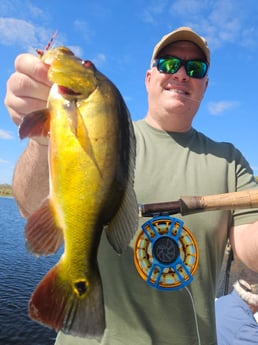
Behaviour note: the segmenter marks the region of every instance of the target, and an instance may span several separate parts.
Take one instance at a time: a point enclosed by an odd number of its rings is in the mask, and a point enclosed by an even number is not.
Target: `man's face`
[[[191,121],[195,114],[200,104],[208,84],[208,80],[207,76],[201,79],[192,78],[187,75],[183,65],[176,73],[170,74],[160,73],[156,67],[152,67],[146,74],[146,87],[149,97],[149,108],[154,110],[154,113],[158,111],[161,117],[163,112],[165,114],[176,113],[184,115],[185,119]],[[159,55],[160,57],[168,55],[177,57],[184,60],[195,59],[203,60],[203,52],[195,45],[188,41],[179,41],[164,48]]]

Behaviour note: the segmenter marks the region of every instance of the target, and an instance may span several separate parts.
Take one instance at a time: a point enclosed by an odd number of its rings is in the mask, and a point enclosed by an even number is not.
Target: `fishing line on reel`
[[[134,250],[134,262],[137,270],[142,279],[151,287],[163,291],[185,289],[190,299],[193,309],[198,345],[201,345],[201,341],[197,315],[194,300],[188,286],[193,280],[193,276],[196,272],[199,261],[199,251],[197,243],[193,235],[188,228],[184,226],[184,222],[177,218],[165,215],[161,215],[152,217],[141,226],[142,230],[137,237]]]

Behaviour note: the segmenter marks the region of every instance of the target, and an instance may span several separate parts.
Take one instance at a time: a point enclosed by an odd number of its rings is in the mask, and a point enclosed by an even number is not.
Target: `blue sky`
[[[258,1],[254,0],[147,0],[137,0],[123,1],[119,0],[69,1],[50,0],[36,1],[0,0],[0,59],[1,63],[0,82],[0,98],[4,99],[7,79],[14,69],[14,59],[20,53],[29,51],[34,53],[36,48],[43,49],[57,28],[58,34],[54,45],[67,45],[80,57],[92,60],[101,71],[105,74],[117,85],[126,101],[134,121],[146,115],[147,104],[144,80],[153,47],[161,36],[179,26],[190,26],[207,39],[211,50],[211,66],[209,74],[209,86],[202,104],[194,122],[194,127],[208,135],[215,140],[232,142],[245,156],[254,170],[255,175],[258,175],[258,112],[257,108],[258,52]],[[10,119],[2,101],[0,105],[0,183],[11,183],[15,163],[26,145],[26,141],[22,141],[18,138],[17,129]]]

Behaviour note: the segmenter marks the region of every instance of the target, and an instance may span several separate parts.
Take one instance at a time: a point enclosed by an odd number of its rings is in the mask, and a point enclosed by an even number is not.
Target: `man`
[[[245,270],[245,271],[241,273],[241,279],[235,282],[233,291],[229,294],[218,299],[215,304],[216,314],[216,322],[218,345],[253,345],[258,344],[258,324],[254,316],[254,314],[258,312],[258,276],[253,271],[250,276],[250,272]]]
[[[193,128],[192,123],[208,84],[207,72],[210,62],[210,52],[205,40],[189,28],[182,27],[164,36],[154,49],[150,68],[147,72],[145,81],[148,94],[148,110],[146,118],[135,123],[137,146],[135,188],[139,204],[175,200],[181,195],[198,195],[224,193],[256,188],[256,184],[251,168],[238,150],[228,143],[216,143]],[[251,268],[258,272],[257,260],[258,252],[258,210],[243,210],[234,212],[225,211],[213,212],[184,216],[183,220],[197,241],[200,253],[199,265],[193,280],[189,287],[173,291],[160,291],[148,286],[136,271],[134,264],[134,247],[140,228],[128,249],[122,256],[117,256],[107,242],[104,234],[101,241],[98,257],[104,289],[107,328],[100,344],[125,345],[201,345],[216,345],[214,301],[217,282],[227,238],[230,236],[235,254]],[[25,54],[16,59],[16,71],[8,81],[5,103],[14,121],[18,124],[27,113],[44,107],[50,86],[47,77],[47,66],[43,64],[35,57]],[[14,174],[13,187],[15,196],[22,213],[26,217],[36,209],[39,203],[48,193],[47,143],[41,137],[30,140],[27,148],[19,160]],[[59,332],[56,344],[86,344],[99,344],[96,340],[76,338]]]

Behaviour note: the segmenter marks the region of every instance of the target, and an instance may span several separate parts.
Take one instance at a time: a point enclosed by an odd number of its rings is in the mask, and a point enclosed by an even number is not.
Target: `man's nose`
[[[174,79],[178,80],[183,81],[189,80],[189,76],[187,74],[184,66],[181,66],[177,72],[172,75]]]

